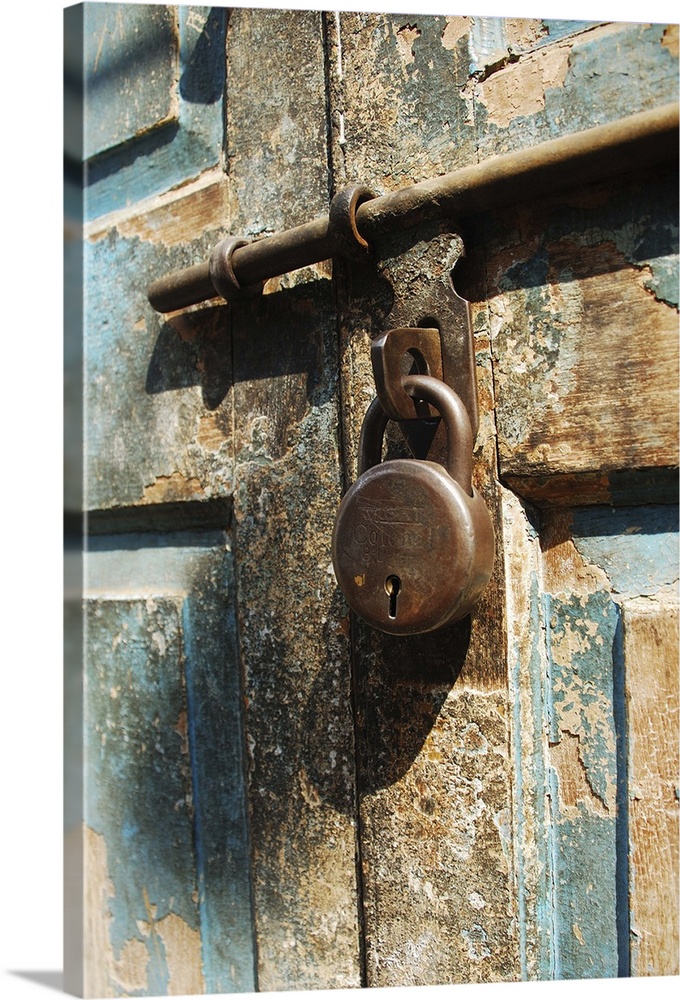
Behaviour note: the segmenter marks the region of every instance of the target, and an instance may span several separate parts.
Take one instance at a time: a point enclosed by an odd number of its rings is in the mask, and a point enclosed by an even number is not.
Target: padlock
[[[359,477],[343,498],[337,514],[333,532],[332,555],[336,578],[351,608],[368,624],[386,633],[401,635],[431,632],[468,615],[488,584],[494,562],[494,533],[489,511],[471,482],[473,440],[469,417],[459,397],[446,383],[425,374],[405,377],[403,385],[410,396],[431,403],[440,413],[447,430],[448,457],[446,467],[431,461],[405,458],[382,462],[382,444],[387,418],[377,398],[368,409],[361,431]]]

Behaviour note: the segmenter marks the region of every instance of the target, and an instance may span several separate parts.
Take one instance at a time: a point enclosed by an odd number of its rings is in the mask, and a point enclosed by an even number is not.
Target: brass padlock
[[[360,444],[360,475],[341,502],[333,530],[332,555],[336,578],[351,608],[368,624],[387,633],[401,635],[430,632],[464,617],[479,599],[490,579],[494,557],[494,534],[490,515],[480,495],[471,485],[473,439],[469,417],[458,395],[445,383],[430,376],[416,375],[403,379],[407,394],[431,404],[440,412],[448,434],[447,468],[427,460],[399,459],[382,462],[382,444],[387,418],[377,398],[370,406],[363,423]]]

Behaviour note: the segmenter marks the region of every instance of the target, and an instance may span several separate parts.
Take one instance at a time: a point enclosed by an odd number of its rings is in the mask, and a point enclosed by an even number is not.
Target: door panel
[[[84,153],[88,157],[84,215],[89,221],[112,211],[127,210],[137,202],[169,190],[222,164],[226,8],[198,6],[129,5],[85,3],[66,14],[69,38],[81,37],[83,49],[66,53],[65,100],[77,105],[81,85],[86,128]],[[83,136],[78,129],[66,129],[66,155],[80,157]],[[65,120],[76,124],[81,119],[77,110]]]
[[[224,532],[214,531],[91,537],[85,572],[87,674],[84,705],[86,896],[90,901],[86,941],[85,991],[91,995],[115,996],[128,991],[176,994],[253,989],[254,964],[239,672],[235,612],[235,589],[230,539]]]
[[[160,6],[143,15],[160,30],[151,49],[176,73],[166,107],[141,98],[127,142],[116,115],[108,139],[93,139],[85,193],[84,414],[88,554],[84,565],[86,697],[75,724],[85,733],[84,843],[87,990],[105,995],[376,986],[677,973],[677,926],[669,920],[677,877],[677,762],[667,734],[677,711],[677,177],[670,168],[384,237],[367,263],[325,262],[267,281],[263,293],[159,315],[147,304],[146,286],[166,272],[202,261],[223,234],[262,237],[326,213],[331,194],[357,180],[379,193],[677,98],[677,30],[670,26]],[[389,638],[351,617],[331,571],[330,536],[341,493],[355,479],[360,422],[375,391],[369,356],[370,339],[392,326],[420,323],[405,290],[430,289],[428,316],[444,315],[453,291],[447,262],[465,254],[452,273],[456,291],[471,301],[480,412],[473,477],[492,514],[498,550],[490,587],[470,618],[431,636]],[[405,444],[390,431],[386,453],[404,456]],[[122,31],[123,63],[136,61]]]

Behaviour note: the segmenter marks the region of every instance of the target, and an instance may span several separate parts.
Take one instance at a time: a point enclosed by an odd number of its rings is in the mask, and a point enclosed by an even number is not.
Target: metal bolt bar
[[[358,204],[355,221],[368,244],[393,227],[409,228],[422,221],[442,217],[461,218],[518,201],[527,200],[615,175],[678,159],[678,104],[674,103],[611,123],[560,137],[526,149],[490,157],[485,161]],[[328,215],[241,247],[233,251],[232,264],[238,283],[245,287],[337,255],[337,243],[329,227]],[[157,311],[167,312],[216,297],[206,262],[170,274],[149,285],[148,300]]]

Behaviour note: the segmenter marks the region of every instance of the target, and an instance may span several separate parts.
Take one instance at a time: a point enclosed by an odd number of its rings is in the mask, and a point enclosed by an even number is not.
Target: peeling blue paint
[[[550,820],[547,801],[543,791],[546,780],[543,746],[543,723],[546,692],[541,652],[544,638],[539,585],[536,573],[532,572],[530,578],[529,612],[531,625],[532,642],[528,665],[531,688],[531,708],[536,727],[532,734],[531,751],[532,770],[538,792],[530,797],[523,784],[523,749],[520,714],[520,672],[527,668],[517,649],[513,652],[512,684],[515,744],[514,750],[518,827],[515,833],[518,862],[518,926],[520,942],[521,979],[535,978],[546,979],[552,975],[552,915],[553,903],[550,880],[549,831]],[[533,816],[541,880],[529,898],[525,884],[523,848],[524,838],[524,813],[527,809]],[[532,976],[528,975],[528,949],[532,951]],[[528,898],[535,911],[529,914],[527,903]],[[528,926],[531,930],[531,937],[527,937]]]
[[[163,995],[168,993],[168,971],[164,946],[155,925],[171,912],[200,932],[203,975],[207,993],[229,993],[256,990],[243,742],[233,566],[224,531],[92,537],[87,557],[88,618],[88,673],[85,746],[87,784],[85,794],[87,824],[104,838],[113,893],[108,903],[112,914],[111,939],[116,958],[131,937],[144,942],[149,953],[146,991],[135,995]],[[131,580],[141,597],[124,597]]]
[[[669,50],[661,44],[664,31],[664,25],[632,25],[609,35],[588,32],[575,41],[571,51],[567,76],[563,87],[547,90],[545,113],[553,133],[564,132],[565,113],[568,113],[569,131],[576,131],[620,117],[622,108],[627,109],[627,113],[649,109],[677,98],[677,61]]]
[[[489,119],[492,112],[481,101],[475,105],[475,122],[481,156],[522,147],[619,119],[622,115],[647,110],[678,99],[678,79],[677,60],[668,47],[662,45],[664,25],[629,24],[610,34],[585,29],[574,38],[569,55],[569,65],[562,85],[546,88],[543,108],[525,115],[519,114],[506,125],[499,125]],[[572,34],[568,22],[547,23],[552,36],[544,36],[536,46]],[[596,25],[586,23],[585,27],[590,28]]]
[[[85,779],[85,823],[105,838],[109,875],[114,889],[108,904],[112,915],[110,937],[116,958],[129,939],[151,942],[138,927],[140,920],[150,928],[172,912],[193,929],[198,927],[195,893],[190,777],[182,753],[182,739],[176,728],[186,706],[182,677],[182,633],[178,600],[174,598],[157,598],[154,611],[148,613],[144,599],[109,599],[89,603],[87,641],[90,668],[86,688]]]
[[[602,568],[610,581],[614,592],[625,597],[647,596],[657,593],[662,587],[676,584],[680,574],[680,564],[678,548],[678,511],[676,507],[664,506],[627,507],[618,510],[600,506],[580,508],[574,511],[572,526],[576,548],[587,562]]]
[[[554,828],[556,953],[561,978],[615,977],[619,971],[619,940],[616,800],[618,788],[617,736],[614,715],[614,649],[619,621],[618,609],[607,592],[599,592],[583,597],[572,596],[564,600],[546,594],[546,613],[549,624],[549,667],[551,690],[549,713],[550,742],[555,746],[564,740],[577,738],[577,759],[570,764],[578,773],[580,767],[590,792],[583,794],[577,791],[575,801],[566,802],[567,786],[561,787],[561,781],[575,780],[555,768],[557,787],[552,804]]]

